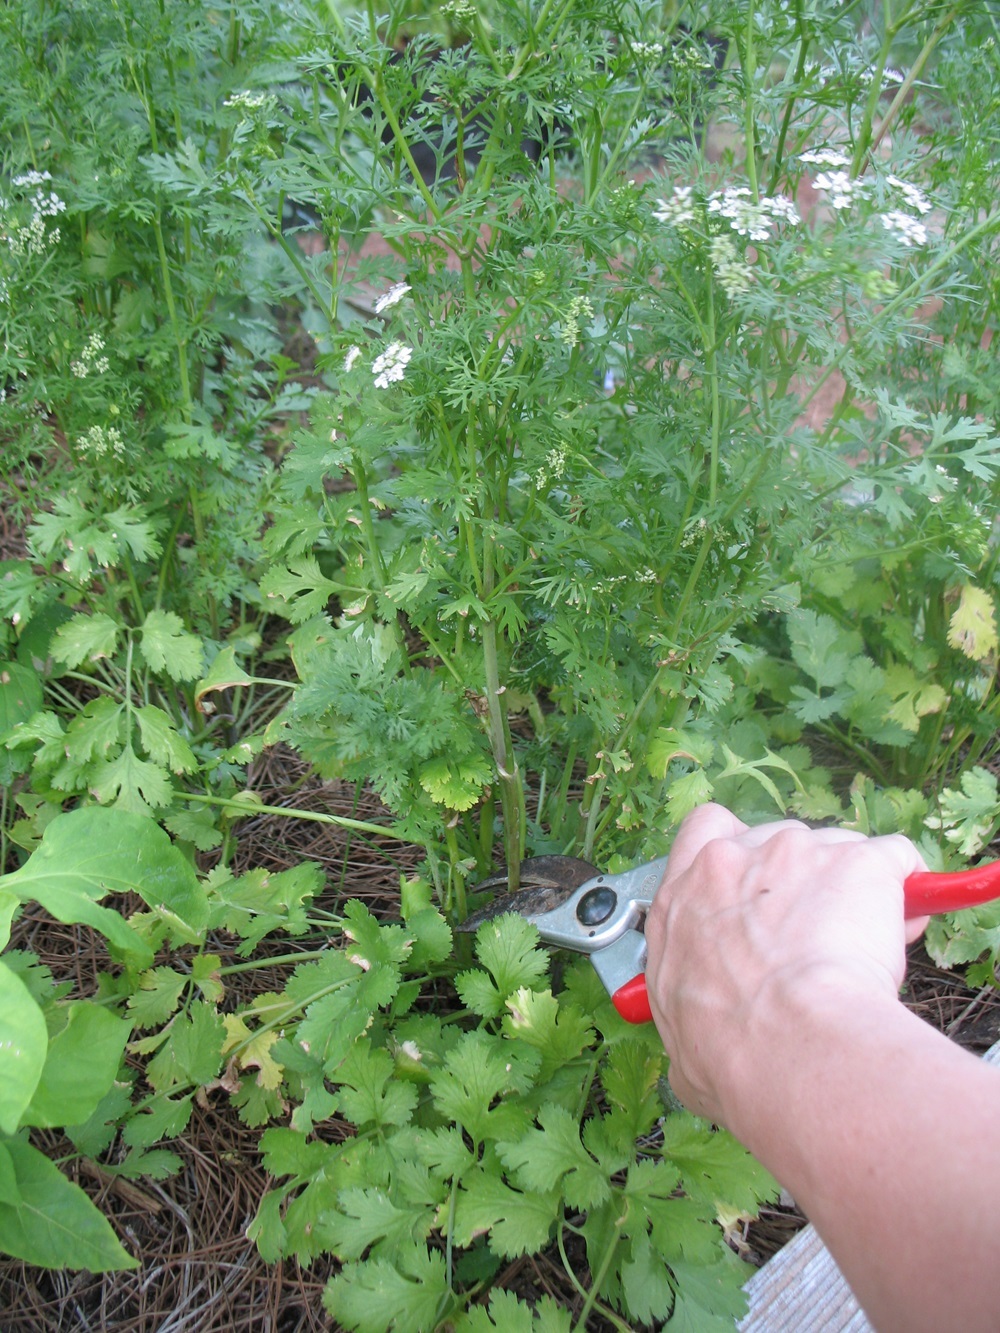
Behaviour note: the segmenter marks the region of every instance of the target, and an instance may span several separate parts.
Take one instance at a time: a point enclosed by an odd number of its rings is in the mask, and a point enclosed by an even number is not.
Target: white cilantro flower
[[[831,172],[821,172],[814,179],[815,188],[829,194],[832,207],[838,211],[852,206],[856,195],[862,192],[862,185],[856,180],[852,180],[847,171],[840,170]]]
[[[400,381],[404,378],[405,368],[412,356],[412,348],[398,342],[392,342],[375,360],[372,366],[375,388],[387,388],[391,383]]]
[[[838,149],[827,148],[801,153],[798,159],[804,163],[820,166],[838,168],[849,167],[850,159],[845,153]]]
[[[709,197],[708,212],[719,216],[728,221],[733,230],[755,241],[767,240],[777,220],[781,220],[796,224],[800,221],[794,202],[783,196],[770,197],[762,196],[755,202],[748,187],[728,187],[724,190],[714,192]]]
[[[410,285],[404,282],[398,282],[376,300],[374,307],[374,313],[379,314],[400,302],[411,289]]]
[[[653,217],[660,222],[675,226],[682,226],[694,221],[695,217],[692,195],[692,186],[676,186],[670,199],[657,199],[657,207],[653,212]]]
[[[930,211],[932,207],[931,203],[919,188],[893,175],[888,175],[887,180],[888,184],[899,191],[902,195],[906,205],[922,215]]]
[[[349,349],[344,360],[344,369],[345,373],[350,371],[361,354],[361,348],[357,345],[352,345]]]
[[[879,216],[883,227],[894,234],[896,238],[905,246],[921,245],[927,243],[927,230],[924,224],[910,215],[898,210],[894,210]]]

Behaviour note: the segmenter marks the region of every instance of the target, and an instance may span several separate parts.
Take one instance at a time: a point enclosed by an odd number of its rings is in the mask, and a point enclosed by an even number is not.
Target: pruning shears
[[[668,864],[667,855],[618,874],[603,873],[590,863],[568,856],[544,856],[523,861],[520,876],[524,887],[515,892],[499,895],[491,904],[471,914],[457,929],[470,933],[487,921],[512,912],[533,923],[546,944],[587,954],[620,1015],[630,1023],[642,1023],[652,1020],[645,980],[647,951],[644,931],[645,917]],[[1000,898],[1000,860],[986,865],[959,872],[914,872],[904,882],[904,905],[906,919],[960,910]],[[500,888],[508,883],[503,871],[479,883],[475,889]]]

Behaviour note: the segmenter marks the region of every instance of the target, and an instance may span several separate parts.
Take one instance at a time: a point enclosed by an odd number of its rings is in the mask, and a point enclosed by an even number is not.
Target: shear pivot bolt
[[[610,917],[617,907],[617,895],[613,889],[606,887],[598,887],[590,890],[582,896],[577,906],[576,916],[582,925],[592,927],[600,925]]]

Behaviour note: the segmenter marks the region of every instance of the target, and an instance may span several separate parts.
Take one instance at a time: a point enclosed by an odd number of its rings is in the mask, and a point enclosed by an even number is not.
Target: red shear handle
[[[639,974],[615,991],[612,997],[615,1008],[623,1019],[635,1025],[651,1021],[652,1017],[646,986],[645,975]]]
[[[951,912],[978,905],[1000,898],[1000,860],[974,869],[951,873],[915,872],[904,881],[904,911],[907,919],[945,912]]]

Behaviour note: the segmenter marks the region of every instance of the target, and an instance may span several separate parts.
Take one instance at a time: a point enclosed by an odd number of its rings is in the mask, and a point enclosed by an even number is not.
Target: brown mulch
[[[332,1328],[320,1298],[335,1261],[323,1258],[304,1270],[293,1260],[266,1265],[244,1233],[269,1182],[258,1156],[259,1131],[245,1128],[225,1098],[217,1094],[196,1108],[184,1137],[170,1146],[183,1162],[179,1174],[164,1181],[123,1182],[91,1162],[72,1160],[72,1145],[55,1133],[35,1137],[53,1158],[70,1157],[64,1169],[96,1200],[130,1250],[143,1258],[140,1270],[100,1275],[39,1270],[14,1260],[0,1261],[0,1333],[280,1333],[311,1333]],[[399,875],[416,871],[421,851],[395,841],[347,832],[331,825],[261,813],[241,823],[235,870],[264,865],[278,871],[307,858],[323,865],[328,886],[316,906],[335,913],[347,897],[360,898],[380,918],[397,915]],[[937,969],[918,946],[912,952],[905,1002],[924,1019],[978,1053],[1000,1038],[1000,994],[992,990],[970,991],[957,975]],[[386,816],[371,793],[343,784],[319,782],[298,758],[277,748],[261,760],[251,783],[266,804],[345,815],[376,822]],[[35,951],[54,973],[87,994],[97,969],[108,966],[101,939],[82,928],[63,926],[30,909],[17,923],[13,945]],[[570,1310],[580,1302],[557,1257],[542,1255],[517,1260],[501,1277],[502,1284],[527,1299],[548,1293]],[[751,1262],[764,1263],[805,1223],[791,1200],[766,1208],[747,1229],[740,1250]],[[287,963],[227,976],[228,1002],[244,1006],[259,992],[280,987],[289,969]],[[261,943],[254,957],[285,955],[310,944],[281,936]],[[212,940],[224,963],[235,961],[234,939]],[[598,1319],[589,1325],[595,1331],[608,1326]]]

